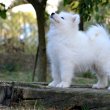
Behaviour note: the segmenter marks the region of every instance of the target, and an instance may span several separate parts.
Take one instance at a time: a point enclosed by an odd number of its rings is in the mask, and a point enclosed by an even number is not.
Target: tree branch
[[[12,3],[11,7],[10,5],[8,9],[12,9],[14,7],[20,5],[29,3],[25,0],[17,0],[16,2],[16,0]]]

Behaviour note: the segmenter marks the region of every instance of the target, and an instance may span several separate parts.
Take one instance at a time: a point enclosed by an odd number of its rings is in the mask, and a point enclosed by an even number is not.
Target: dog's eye
[[[63,19],[64,19],[64,17],[60,17]]]

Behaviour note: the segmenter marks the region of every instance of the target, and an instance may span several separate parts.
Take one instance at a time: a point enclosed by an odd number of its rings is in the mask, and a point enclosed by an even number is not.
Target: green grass
[[[96,75],[89,72],[86,72],[81,74],[73,80],[73,83],[78,84],[93,84],[97,82],[97,80]]]
[[[95,78],[88,78],[80,77],[76,77],[73,81],[74,84],[86,84],[84,85],[89,84],[93,84],[97,82],[97,79]]]
[[[27,82],[31,82],[32,78],[32,72],[28,72],[16,71],[11,72],[7,71],[3,71],[1,72],[0,73],[0,80],[3,81],[20,81]]]
[[[23,82],[21,81],[26,82],[31,82],[32,80],[32,71],[10,71],[12,72],[8,71],[3,71],[1,72],[0,73],[0,81],[17,81],[21,82],[19,81]],[[74,85],[75,84],[92,84],[96,82],[96,79],[94,75],[90,75],[89,73],[86,73],[81,76],[77,77],[73,80]],[[48,77],[47,80],[48,78],[47,82],[50,82],[50,78],[48,75]],[[35,80],[36,82],[36,77]]]

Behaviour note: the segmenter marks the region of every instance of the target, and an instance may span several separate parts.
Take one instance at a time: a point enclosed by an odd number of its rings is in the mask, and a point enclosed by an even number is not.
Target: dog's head
[[[80,22],[80,18],[79,14],[75,14],[64,12],[62,12],[58,14],[56,13],[52,13],[50,17],[51,25],[56,28],[59,29],[60,28],[65,30],[66,29],[74,28],[78,27],[78,25]]]

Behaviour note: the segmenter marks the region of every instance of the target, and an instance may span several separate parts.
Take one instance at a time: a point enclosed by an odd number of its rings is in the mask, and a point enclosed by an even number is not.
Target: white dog
[[[50,29],[48,33],[48,39],[47,50],[47,54],[50,60],[51,64],[52,76],[53,80],[49,85],[49,86],[54,87],[61,87],[63,88],[68,87],[70,86],[72,82],[72,78],[74,78],[74,74],[80,72],[84,72],[88,70],[95,70],[95,71],[97,75],[98,81],[97,83],[93,85],[93,88],[104,88],[108,86],[108,77],[110,74],[110,39],[108,34],[105,29],[101,26],[100,25],[92,26],[85,32],[79,31],[78,24],[79,26],[80,20],[80,16],[77,14],[73,14],[65,12],[61,12],[60,14],[54,13],[52,13],[50,19],[51,23],[50,25]]]

